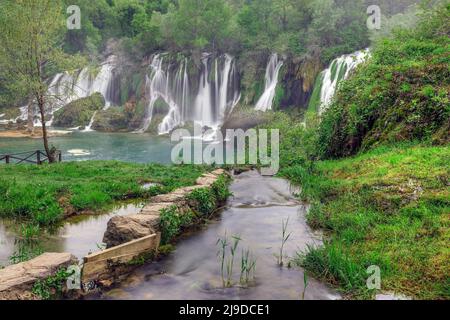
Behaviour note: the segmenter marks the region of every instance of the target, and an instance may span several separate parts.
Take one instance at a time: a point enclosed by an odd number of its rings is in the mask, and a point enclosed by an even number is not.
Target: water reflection
[[[99,250],[102,246],[103,233],[106,231],[107,223],[112,216],[119,215],[138,214],[144,204],[132,204],[130,203],[114,209],[109,213],[96,215],[81,215],[70,218],[61,225],[53,230],[46,230],[37,240],[27,241],[21,238],[19,225],[11,220],[0,220],[0,265],[6,265],[12,262],[10,260],[11,256],[21,254],[44,252],[69,252],[76,256],[79,260],[89,253]]]

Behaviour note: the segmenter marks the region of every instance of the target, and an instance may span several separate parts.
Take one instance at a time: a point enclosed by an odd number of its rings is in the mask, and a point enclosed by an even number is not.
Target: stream
[[[93,299],[157,299],[165,300],[202,299],[285,299],[296,300],[301,299],[304,292],[304,299],[339,299],[340,297],[336,292],[320,282],[307,276],[307,289],[304,291],[304,274],[302,268],[279,268],[275,255],[280,251],[283,221],[289,220],[287,229],[291,235],[285,246],[285,255],[295,258],[296,252],[306,249],[307,245],[321,245],[321,235],[313,232],[307,225],[305,219],[306,207],[297,201],[293,194],[294,190],[286,180],[261,176],[252,170],[235,177],[230,189],[233,194],[226,208],[219,217],[200,230],[184,236],[178,243],[175,251],[159,261],[149,263],[137,269],[118,287],[91,297]],[[220,261],[217,255],[219,248],[216,244],[218,239],[223,237],[225,233],[230,237],[237,234],[242,240],[238,246],[233,275],[234,285],[228,288],[223,287],[221,275]],[[248,286],[239,286],[241,253],[242,249],[249,249],[256,260],[255,281]]]

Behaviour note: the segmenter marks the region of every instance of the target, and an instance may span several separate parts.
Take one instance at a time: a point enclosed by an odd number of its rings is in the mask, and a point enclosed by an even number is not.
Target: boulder
[[[97,112],[92,128],[97,131],[105,132],[128,131],[128,119],[123,109],[118,107],[111,107],[106,110],[102,110]]]
[[[130,241],[154,234],[156,229],[158,228],[159,220],[159,216],[151,215],[131,215],[129,216],[118,216],[114,217],[108,222],[107,229],[104,235],[103,242],[110,248]]]
[[[87,126],[95,112],[102,109],[105,104],[105,100],[101,93],[95,93],[88,97],[79,99],[72,102],[68,104],[59,110],[55,112],[54,117],[53,125],[57,127],[62,127],[66,128]]]
[[[36,299],[31,292],[32,287],[37,280],[43,280],[56,273],[60,268],[64,268],[77,263],[77,259],[69,253],[45,253],[31,260],[6,267],[6,268],[0,270],[0,300],[11,300]]]

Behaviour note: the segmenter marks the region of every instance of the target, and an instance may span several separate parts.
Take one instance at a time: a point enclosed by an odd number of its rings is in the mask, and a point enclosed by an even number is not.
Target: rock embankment
[[[170,207],[175,206],[181,210],[189,205],[187,198],[190,193],[197,189],[211,187],[218,178],[226,172],[222,169],[218,169],[214,171],[203,175],[196,180],[196,185],[177,189],[170,193],[160,195],[153,197],[150,201],[142,210],[139,214],[126,216],[117,216],[112,218],[108,223],[107,229],[104,235],[103,242],[107,244],[107,248],[109,248],[159,232],[160,219],[161,211]]]
[[[77,263],[76,257],[69,253],[45,253],[31,260],[6,267],[6,268],[0,270],[0,300],[22,300],[39,299],[31,292],[34,284],[39,280],[45,279],[54,274],[60,269],[64,268]]]

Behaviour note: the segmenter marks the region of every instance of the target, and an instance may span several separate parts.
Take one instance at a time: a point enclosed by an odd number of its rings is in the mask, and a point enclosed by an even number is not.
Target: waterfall
[[[266,69],[265,78],[265,88],[264,92],[258,101],[256,105],[255,110],[262,111],[264,112],[272,109],[272,106],[276,91],[276,87],[278,83],[278,77],[280,69],[283,65],[283,61],[278,59],[278,55],[276,53],[271,55],[269,62]]]
[[[110,56],[101,66],[100,70],[94,78],[86,67],[77,73],[77,75],[72,75],[66,72],[56,74],[50,82],[47,94],[47,100],[46,113],[51,116],[50,120],[46,121],[46,126],[51,126],[53,122],[53,117],[54,113],[69,103],[78,99],[88,97],[94,93],[98,92],[102,94],[105,99],[105,105],[104,109],[108,108],[112,105],[113,101],[111,89],[111,85],[113,78],[113,73],[116,63],[116,56]],[[21,120],[26,121],[28,117],[28,106],[24,106],[20,108],[21,115],[13,121]],[[34,122],[34,126],[42,126],[41,121],[37,118]],[[92,125],[94,119],[92,118],[89,124]],[[86,130],[91,130],[89,125]]]
[[[360,64],[365,61],[370,54],[369,48],[365,50],[359,51],[352,54],[344,55],[334,60],[331,64],[328,69],[324,70],[321,75],[323,79],[321,84],[320,99],[319,114],[323,113],[329,105],[336,92],[339,83],[343,80],[347,79],[352,71]]]
[[[154,106],[158,99],[162,99],[170,107],[168,112],[158,127],[158,134],[166,134],[187,121],[191,121],[217,130],[222,124],[225,118],[239,101],[240,97],[238,82],[238,75],[236,71],[234,58],[226,54],[216,58],[204,53],[200,62],[202,63],[199,77],[189,76],[189,60],[187,59],[180,63],[172,64],[168,61],[164,63],[165,54],[155,55],[150,66],[151,70],[150,76],[146,78],[146,83],[148,104],[142,127],[138,132],[144,132],[148,129],[153,118]]]

